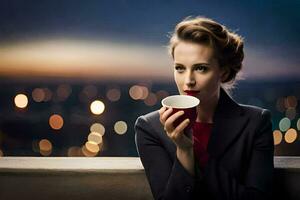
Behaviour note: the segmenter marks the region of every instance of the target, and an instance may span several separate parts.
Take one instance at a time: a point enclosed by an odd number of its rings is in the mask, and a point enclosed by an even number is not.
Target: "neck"
[[[209,99],[210,100],[204,101],[200,101],[200,105],[197,108],[197,113],[198,111],[196,122],[202,122],[209,123],[213,123],[213,119],[214,113],[218,103],[219,99],[219,93],[221,92],[216,92],[218,93]]]

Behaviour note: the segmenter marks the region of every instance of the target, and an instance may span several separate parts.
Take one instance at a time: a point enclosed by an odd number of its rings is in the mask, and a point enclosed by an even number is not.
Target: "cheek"
[[[176,83],[177,86],[181,86],[183,82],[182,77],[175,72],[174,73],[174,79]]]
[[[203,76],[199,77],[198,82],[200,87],[207,88],[211,88],[217,86],[219,81],[219,78],[217,77],[212,73],[208,74],[207,74]]]

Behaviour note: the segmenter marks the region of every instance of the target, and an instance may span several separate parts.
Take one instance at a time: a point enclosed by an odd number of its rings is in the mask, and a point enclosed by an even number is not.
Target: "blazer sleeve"
[[[249,165],[246,174],[246,178],[243,184],[239,183],[229,172],[220,165],[219,165],[217,160],[213,159],[210,162],[212,167],[208,169],[214,170],[218,173],[209,173],[215,175],[215,177],[210,177],[209,180],[215,180],[209,183],[211,187],[214,187],[213,191],[221,191],[218,195],[218,199],[239,200],[247,200],[270,199],[271,192],[272,186],[273,170],[274,166],[273,162],[274,148],[272,129],[271,116],[269,111],[264,109],[262,112],[259,124],[256,129],[251,156],[249,161]]]
[[[192,192],[195,186],[194,177],[188,173],[177,158],[176,155],[173,162],[170,156],[155,134],[157,134],[143,115],[136,120],[135,127],[135,140],[138,153],[145,170],[146,176],[150,185],[151,190],[153,195],[156,200],[171,200],[178,199],[185,200],[192,199]]]

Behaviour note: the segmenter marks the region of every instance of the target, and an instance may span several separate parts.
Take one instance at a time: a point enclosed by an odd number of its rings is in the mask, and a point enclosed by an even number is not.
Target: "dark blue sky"
[[[74,0],[2,0],[0,4],[0,37],[2,41],[4,40],[24,39],[48,36],[83,37],[114,37],[121,40],[132,40],[146,42],[165,43],[167,40],[166,33],[172,30],[173,26],[183,18],[189,15],[203,15],[214,19],[223,23],[244,36],[249,43],[263,43],[260,45],[282,45],[294,48],[298,46],[300,40],[298,36],[300,29],[299,20],[300,22],[300,1],[257,0],[251,1],[215,1],[217,0],[204,1],[196,0],[188,1],[176,0],[178,1],[164,0],[160,1],[130,0],[117,0],[119,1],[99,0],[82,1]]]
[[[1,0],[0,7],[0,43],[9,43],[16,40],[18,41],[48,38],[52,38],[101,39],[140,43],[145,44],[162,45],[166,45],[168,41],[167,33],[171,31],[178,22],[187,16],[194,16],[201,15],[212,18],[235,30],[245,38],[245,48],[251,48],[252,52],[261,52],[269,57],[278,58],[282,60],[279,65],[286,62],[287,67],[298,68],[300,48],[299,49],[300,39],[299,35],[300,31],[300,0],[288,0],[284,1],[274,0],[246,0],[239,1],[229,0],[226,1],[216,0],[205,1],[201,0],[154,0],[150,1],[142,0],[91,0],[87,1],[71,0]]]

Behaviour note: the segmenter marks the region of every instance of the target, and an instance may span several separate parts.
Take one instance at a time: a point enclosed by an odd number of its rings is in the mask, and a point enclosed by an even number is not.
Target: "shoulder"
[[[244,113],[248,118],[249,116],[250,121],[249,123],[255,128],[255,132],[259,132],[263,130],[268,130],[269,133],[272,129],[272,127],[271,112],[267,109],[256,106],[250,105],[239,104],[241,107]]]
[[[263,117],[267,118],[271,118],[271,112],[267,109],[256,106],[243,104],[239,104],[239,105],[241,108],[244,114],[249,116],[251,118]]]
[[[135,123],[135,128],[140,127],[144,128],[145,129],[152,129],[158,131],[158,129],[162,126],[159,119],[159,112],[160,111],[156,110],[149,113],[142,115],[138,117]]]
[[[159,111],[157,110],[155,111],[153,111],[149,113],[139,116],[136,121],[136,124],[142,122],[140,121],[145,121],[147,123],[151,123],[152,121],[152,123],[156,121],[159,121]]]

